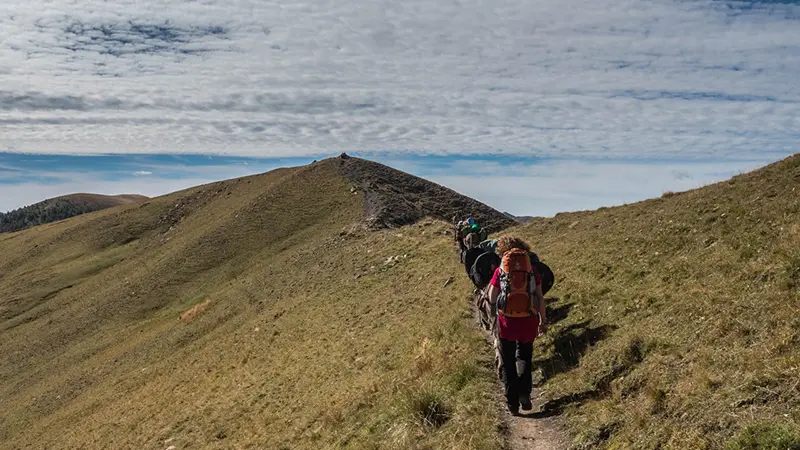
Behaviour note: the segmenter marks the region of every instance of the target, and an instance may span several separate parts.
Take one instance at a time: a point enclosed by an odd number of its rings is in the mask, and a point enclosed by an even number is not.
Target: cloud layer
[[[343,151],[454,153],[514,153],[565,158],[747,159],[755,153],[783,155],[797,151],[800,131],[800,7],[799,3],[653,0],[477,1],[267,1],[245,0],[164,1],[158,0],[32,0],[0,4],[0,149],[42,153],[220,153],[268,156],[310,155]]]

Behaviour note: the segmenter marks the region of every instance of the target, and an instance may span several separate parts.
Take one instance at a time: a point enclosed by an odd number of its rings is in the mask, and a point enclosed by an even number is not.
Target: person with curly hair
[[[508,408],[514,414],[518,414],[520,409],[531,410],[532,374],[532,354],[534,340],[545,332],[547,327],[546,308],[541,286],[542,280],[540,275],[532,264],[530,247],[520,238],[513,236],[503,236],[497,242],[496,253],[501,256],[502,263],[495,271],[490,283],[489,300],[497,312],[497,326],[501,364],[501,372]],[[518,360],[522,371],[518,372]]]

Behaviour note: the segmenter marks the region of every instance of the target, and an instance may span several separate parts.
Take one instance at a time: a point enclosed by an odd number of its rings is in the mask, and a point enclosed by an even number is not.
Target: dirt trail
[[[503,420],[506,430],[506,448],[513,450],[566,450],[570,447],[563,416],[556,412],[544,410],[545,399],[540,398],[540,391],[534,386],[532,398],[533,408],[530,412],[522,412],[517,417],[511,414],[505,409],[503,413]],[[479,326],[484,333],[485,338],[490,346],[494,345],[492,333]],[[502,384],[498,378],[498,396],[502,398]],[[476,318],[480,324],[477,311]],[[506,404],[503,398],[501,404]]]
[[[519,417],[507,413],[507,445],[509,449],[518,450],[567,450],[569,446],[563,417],[539,412],[543,403],[539,398],[534,388],[533,412],[529,414],[522,413]]]

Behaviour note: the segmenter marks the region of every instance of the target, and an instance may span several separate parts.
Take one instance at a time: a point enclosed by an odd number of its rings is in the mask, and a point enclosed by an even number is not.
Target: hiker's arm
[[[542,290],[541,285],[537,285],[535,291],[536,296],[538,299],[538,311],[540,319],[540,328],[542,332],[546,330],[547,326],[546,307],[546,302],[544,298]]]

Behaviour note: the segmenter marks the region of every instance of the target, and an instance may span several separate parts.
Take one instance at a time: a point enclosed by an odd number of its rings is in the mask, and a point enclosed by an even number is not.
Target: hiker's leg
[[[508,406],[512,412],[518,411],[519,405],[518,379],[515,354],[516,350],[517,342],[504,339],[500,339],[501,354],[502,360],[502,379],[504,384],[504,388]]]
[[[491,332],[493,326],[492,324],[493,318],[490,311],[490,306],[488,305],[488,301],[485,300],[482,306],[482,312],[484,324],[484,330]]]
[[[503,381],[503,363],[502,350],[500,342],[498,326],[496,315],[491,324],[491,328],[492,340],[495,353],[495,367],[497,376],[499,380]]]
[[[482,327],[487,331],[491,331],[492,327],[492,318],[490,314],[490,305],[489,303],[487,290],[486,288],[480,292],[479,297],[478,306],[478,310]]]
[[[519,366],[519,381],[518,386],[520,395],[527,396],[529,397],[532,391],[532,358],[533,344],[532,342],[526,343],[519,342],[517,348],[517,358]]]

